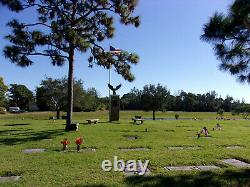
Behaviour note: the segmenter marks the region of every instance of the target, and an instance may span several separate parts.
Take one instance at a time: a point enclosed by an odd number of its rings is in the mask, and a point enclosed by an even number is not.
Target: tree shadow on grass
[[[227,170],[222,173],[215,173],[210,171],[202,172],[196,175],[190,175],[186,174],[171,176],[161,175],[144,177],[142,176],[136,176],[128,177],[125,179],[125,183],[129,186],[155,187],[166,187],[164,186],[173,187],[220,187],[229,186],[233,187],[238,186],[236,187],[245,186],[250,186],[250,169],[247,169],[243,170],[237,170],[239,171]]]
[[[122,124],[120,122],[116,121],[111,121],[113,122],[107,121],[97,121],[99,122],[95,124],[95,123],[88,124],[90,123],[86,122],[83,122],[79,124],[88,125],[93,125],[104,124],[108,125],[113,124]]]
[[[34,129],[27,128],[29,129],[14,129],[8,130],[10,129],[6,130],[0,130],[0,136],[4,136],[17,135],[22,135],[23,134],[28,132],[26,131],[30,131]]]
[[[31,124],[21,123],[19,124],[6,124],[3,126],[24,126],[29,125]]]
[[[24,143],[34,141],[38,141],[44,139],[50,139],[54,137],[54,136],[63,135],[65,131],[63,129],[59,129],[57,130],[39,131],[37,132],[21,131],[22,132],[15,135],[20,135],[20,137],[13,137],[13,138],[8,136],[8,138],[3,138],[5,137],[0,138],[0,144],[9,145],[15,145]]]
[[[9,135],[7,134],[11,133],[19,131],[18,132],[21,130],[14,129],[12,130],[0,130],[0,135]]]
[[[111,122],[107,122],[110,124],[122,124],[118,121],[113,121]]]
[[[97,123],[106,124],[110,123],[110,121],[109,121],[101,121]]]
[[[77,185],[74,187],[108,187],[106,185],[100,184],[95,184],[91,185]]]

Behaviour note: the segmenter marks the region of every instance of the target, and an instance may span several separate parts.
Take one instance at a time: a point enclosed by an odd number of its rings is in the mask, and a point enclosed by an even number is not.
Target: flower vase
[[[79,153],[80,149],[80,145],[77,145],[77,150]]]

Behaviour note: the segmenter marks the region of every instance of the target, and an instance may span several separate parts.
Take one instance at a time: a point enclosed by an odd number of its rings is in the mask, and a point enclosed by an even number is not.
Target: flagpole
[[[111,64],[109,62],[109,84],[111,84]],[[109,98],[110,96],[110,88],[109,90]]]
[[[109,121],[111,121],[111,93],[109,88]],[[109,84],[111,84],[111,67],[112,67],[110,62],[109,65]],[[110,43],[109,46],[110,48]]]
[[[116,56],[120,54],[121,53],[121,49],[117,48],[114,48],[114,47],[110,45],[110,42],[109,44],[109,50],[112,54]],[[113,118],[113,116],[111,116],[111,115],[112,110],[111,112],[112,108],[111,104],[112,106],[111,92],[110,92],[111,90],[109,89],[109,107],[110,105],[109,110],[109,120],[111,123],[111,117]],[[109,84],[111,84],[111,75],[112,65],[113,64],[109,63]],[[115,96],[115,93],[114,94]]]

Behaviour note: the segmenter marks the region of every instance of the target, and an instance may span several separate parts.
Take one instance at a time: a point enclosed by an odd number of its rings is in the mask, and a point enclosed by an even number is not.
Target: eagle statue
[[[116,91],[121,87],[121,84],[120,84],[114,88],[111,84],[108,84],[109,89],[113,91],[113,95],[116,95]]]

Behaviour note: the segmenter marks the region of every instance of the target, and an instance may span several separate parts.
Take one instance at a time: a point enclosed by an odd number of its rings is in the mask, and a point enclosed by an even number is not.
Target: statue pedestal
[[[119,117],[120,105],[120,100],[119,95],[110,95],[110,106],[109,117],[109,121],[119,121]]]

